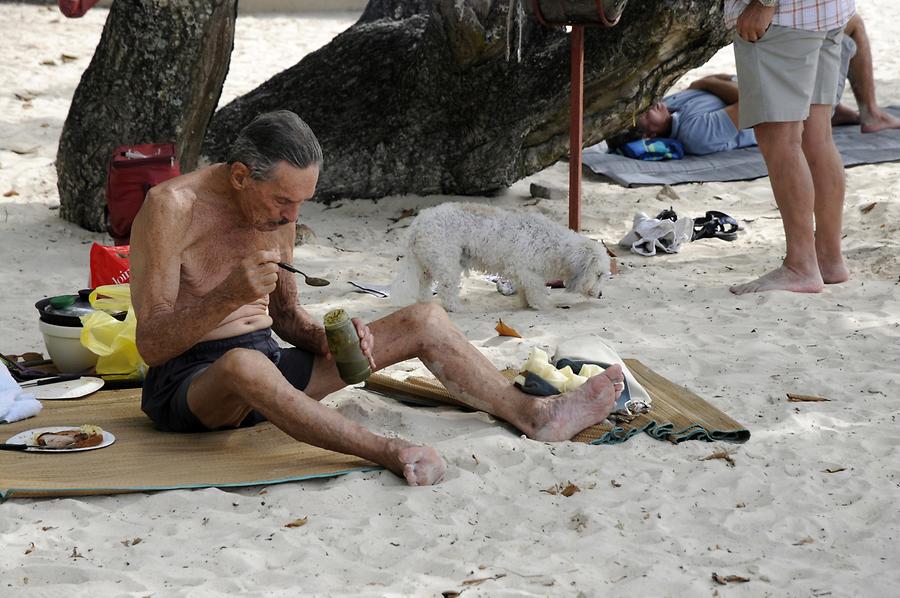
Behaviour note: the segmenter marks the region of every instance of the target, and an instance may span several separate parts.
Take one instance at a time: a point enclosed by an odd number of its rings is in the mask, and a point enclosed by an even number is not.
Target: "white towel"
[[[19,386],[5,367],[0,367],[0,423],[10,423],[35,416],[41,411],[43,405],[32,395],[27,393]]]

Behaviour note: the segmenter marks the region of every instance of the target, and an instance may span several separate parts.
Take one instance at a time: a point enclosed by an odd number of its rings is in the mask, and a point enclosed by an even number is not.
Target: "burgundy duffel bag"
[[[106,190],[107,208],[107,229],[117,245],[128,245],[132,223],[140,208],[149,189],[154,186],[180,174],[180,168],[176,158],[174,143],[144,144],[122,146],[115,149],[109,165]]]
[[[78,18],[82,16],[100,0],[58,0],[58,6],[60,10],[66,17],[73,18]]]

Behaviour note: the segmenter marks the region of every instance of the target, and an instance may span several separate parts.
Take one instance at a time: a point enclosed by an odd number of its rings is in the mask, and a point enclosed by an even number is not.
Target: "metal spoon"
[[[286,270],[303,276],[307,285],[318,287],[330,285],[330,281],[322,278],[311,277],[300,271],[294,267],[286,263],[278,262],[277,265]]]

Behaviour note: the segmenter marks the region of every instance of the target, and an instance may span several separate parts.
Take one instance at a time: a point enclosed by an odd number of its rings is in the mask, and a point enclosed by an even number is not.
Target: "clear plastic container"
[[[342,309],[338,308],[327,313],[324,318],[324,326],[329,349],[334,359],[341,378],[346,384],[356,384],[364,381],[372,374],[369,362],[359,346],[360,340],[355,327],[348,314]]]

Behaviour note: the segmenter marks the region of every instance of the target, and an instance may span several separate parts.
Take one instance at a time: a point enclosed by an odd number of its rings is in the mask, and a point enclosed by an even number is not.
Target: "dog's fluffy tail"
[[[408,247],[405,256],[398,262],[398,269],[391,284],[391,298],[393,304],[400,305],[408,305],[419,301],[420,295],[421,266]]]

